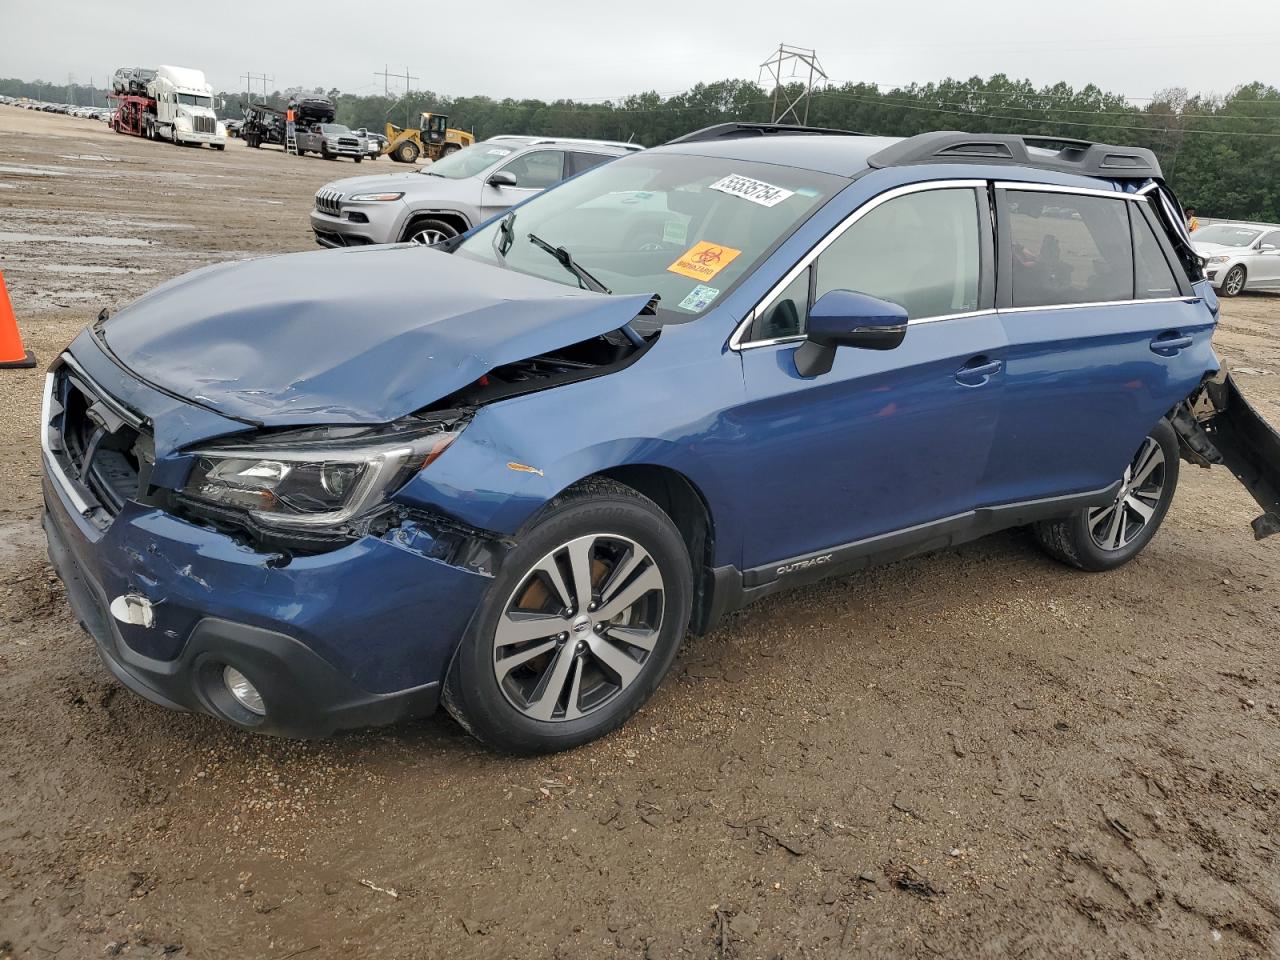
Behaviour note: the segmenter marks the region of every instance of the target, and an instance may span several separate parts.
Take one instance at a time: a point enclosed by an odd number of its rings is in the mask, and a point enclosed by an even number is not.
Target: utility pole
[[[764,84],[766,73],[773,87],[772,123],[785,123],[790,115],[790,122],[799,125],[807,124],[810,100],[816,83],[829,79],[821,65],[815,49],[797,47],[780,43],[778,47],[760,67],[759,82]],[[807,67],[807,80],[802,91],[792,98],[785,88],[784,79],[797,78]],[[780,97],[782,101],[782,110],[778,109]]]
[[[246,96],[249,102],[252,103],[253,97],[252,87],[255,82],[261,82],[263,85],[262,102],[266,102],[268,94],[267,84],[275,81],[274,76],[269,76],[264,73],[259,73],[247,72],[246,74],[242,74],[239,78],[245,81]]]
[[[404,98],[407,98],[411,88],[411,81],[419,79],[419,77],[411,74],[407,65],[404,74],[394,73],[389,72],[389,65],[384,65],[384,72],[374,72],[375,77],[380,76],[384,78],[384,86],[385,96],[389,96],[389,80],[392,78],[405,80],[405,89]],[[411,119],[408,114],[408,107],[406,104],[406,126],[410,125]]]

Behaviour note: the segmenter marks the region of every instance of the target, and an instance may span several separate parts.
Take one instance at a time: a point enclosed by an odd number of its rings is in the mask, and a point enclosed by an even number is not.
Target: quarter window
[[[1067,194],[1009,191],[1005,195],[1012,256],[1011,271],[1013,307],[1029,307],[1131,300],[1134,290],[1133,255],[1125,200]]]
[[[572,159],[572,174],[576,175],[612,159],[612,155],[577,152],[571,152],[566,155]]]
[[[915,192],[884,202],[860,218],[831,244],[816,262],[815,300],[830,290],[841,289],[856,291],[900,304],[912,320],[974,311],[978,308],[980,265],[980,229],[975,190],[952,188]]]
[[[1129,211],[1133,228],[1135,263],[1135,295],[1137,299],[1148,299],[1178,296],[1180,292],[1177,282],[1154,232],[1138,205],[1130,204]]]

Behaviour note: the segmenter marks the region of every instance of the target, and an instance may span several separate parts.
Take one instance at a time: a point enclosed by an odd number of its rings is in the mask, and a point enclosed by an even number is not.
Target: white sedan
[[[1196,252],[1207,259],[1206,276],[1222,295],[1232,298],[1247,289],[1280,289],[1280,226],[1222,222],[1203,226],[1191,235]]]

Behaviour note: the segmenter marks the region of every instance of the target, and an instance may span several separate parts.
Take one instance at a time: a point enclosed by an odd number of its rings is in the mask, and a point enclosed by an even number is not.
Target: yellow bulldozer
[[[395,161],[405,163],[415,163],[422,155],[433,161],[474,143],[475,139],[473,135],[464,131],[448,127],[448,116],[423,111],[421,115],[419,128],[403,128],[388,122],[384,130],[388,141],[382,153],[388,155]]]

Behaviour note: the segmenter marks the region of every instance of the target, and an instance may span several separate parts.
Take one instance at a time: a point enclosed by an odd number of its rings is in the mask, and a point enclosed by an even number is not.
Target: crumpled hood
[[[387,422],[411,413],[470,384],[495,367],[575,343],[618,328],[635,317],[649,301],[649,296],[605,296],[418,246],[404,245],[293,254],[209,267],[161,285],[102,324],[101,337],[119,362],[150,384],[228,416],[269,426]]]

